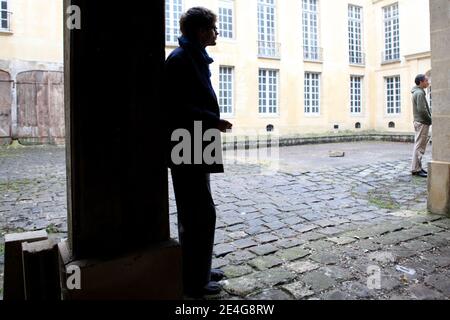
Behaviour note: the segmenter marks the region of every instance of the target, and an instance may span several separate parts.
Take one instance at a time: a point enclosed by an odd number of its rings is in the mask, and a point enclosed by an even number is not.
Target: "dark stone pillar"
[[[65,11],[71,4],[81,8],[81,29],[68,30],[65,22],[65,98],[67,149],[69,232],[70,248],[76,259],[115,255],[169,239],[167,171],[163,154],[163,128],[160,89],[165,55],[164,22],[164,0],[130,0],[123,8],[104,0],[65,0]]]

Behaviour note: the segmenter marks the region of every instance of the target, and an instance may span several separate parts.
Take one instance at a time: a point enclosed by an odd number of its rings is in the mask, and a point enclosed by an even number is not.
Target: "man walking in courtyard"
[[[422,158],[425,153],[428,142],[429,129],[432,124],[432,118],[425,91],[429,86],[429,80],[425,75],[421,74],[416,77],[415,81],[416,85],[412,91],[413,96],[412,97],[414,118],[415,138],[412,166],[412,174],[416,176],[427,177],[427,173],[422,166]]]
[[[165,88],[167,103],[167,116],[170,139],[170,165],[178,215],[178,233],[182,250],[184,291],[188,296],[197,297],[218,293],[222,290],[218,283],[223,277],[223,271],[211,269],[216,219],[216,213],[210,187],[210,174],[224,172],[221,154],[220,132],[225,132],[232,127],[231,123],[220,119],[220,111],[216,95],[212,86],[209,66],[213,61],[205,50],[206,46],[215,46],[218,34],[216,26],[217,16],[207,8],[195,7],[183,14],[180,21],[182,35],[179,39],[179,47],[172,52],[167,59],[165,67]],[[205,154],[209,148],[204,141],[196,141],[208,135],[208,132],[216,133],[214,142],[217,146],[214,158],[221,161],[207,161]],[[176,152],[177,148],[175,142],[184,132],[188,137],[188,147]]]

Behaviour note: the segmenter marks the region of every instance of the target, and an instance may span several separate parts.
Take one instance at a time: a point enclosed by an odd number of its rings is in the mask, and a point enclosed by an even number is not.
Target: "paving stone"
[[[263,288],[264,284],[251,276],[246,276],[223,281],[223,289],[227,291],[228,293],[242,297],[244,297]]]
[[[276,301],[293,300],[293,297],[289,294],[279,289],[271,289],[249,296],[248,299],[252,300],[267,301],[265,300],[272,301]]]
[[[359,241],[354,245],[358,248],[363,252],[367,252],[376,251],[380,250],[382,247],[381,245],[371,240],[362,240],[360,241]]]
[[[339,245],[346,245],[357,241],[357,239],[349,237],[348,237],[342,236],[344,237],[338,237],[328,238],[327,240]]]
[[[249,238],[244,239],[238,240],[232,243],[232,245],[236,247],[236,248],[243,249],[251,247],[258,245],[258,243]]]
[[[418,285],[413,285],[408,288],[407,291],[409,292],[410,296],[412,299],[423,300],[440,300],[445,299],[443,295],[437,291],[429,288],[421,284],[416,284]]]
[[[426,253],[421,256],[422,258],[433,263],[434,266],[442,268],[449,267],[450,265],[450,256],[443,256],[438,254],[440,253]]]
[[[292,230],[293,229],[299,233],[305,233],[319,228],[318,226],[311,224],[300,224],[292,226]]]
[[[317,264],[313,263],[309,261],[300,261],[292,263],[291,263],[286,266],[286,268],[296,273],[297,274],[301,274],[318,269],[320,266]]]
[[[351,281],[343,284],[341,288],[344,292],[351,292],[352,296],[354,296],[360,299],[366,299],[364,300],[370,299],[376,296],[376,291],[374,290],[370,290],[367,285],[356,281]]]
[[[303,243],[304,242],[299,239],[295,238],[291,239],[283,239],[276,242],[273,244],[280,248],[285,249],[286,249],[302,245]]]
[[[257,218],[258,219],[251,219],[247,221],[247,224],[251,227],[260,226],[266,223],[261,219]]]
[[[252,259],[256,257],[257,256],[248,251],[241,251],[243,250],[229,254],[226,258],[234,264],[239,264],[247,261]]]
[[[318,228],[317,233],[323,234],[327,236],[333,236],[338,235],[343,233],[344,232],[340,229],[335,227],[329,227],[325,228],[319,229]]]
[[[279,238],[269,233],[263,233],[265,234],[260,234],[255,237],[256,241],[257,241],[262,244],[273,242],[274,242],[280,239]]]
[[[443,275],[435,274],[429,276],[425,278],[425,284],[426,284],[435,288],[438,290],[443,294],[448,297],[450,296],[450,278],[447,277]]]
[[[426,236],[420,239],[434,246],[435,247],[439,247],[448,246],[448,239],[441,234],[433,234],[435,235]]]
[[[368,255],[369,260],[379,264],[385,265],[386,264],[395,263],[397,259],[393,252],[389,251],[376,251],[378,252],[373,252]]]
[[[326,293],[322,295],[321,296],[320,300],[329,300],[334,301],[349,300],[353,300],[353,298],[347,293],[343,292],[339,290],[333,290],[331,291]]]
[[[267,255],[275,252],[279,249],[271,244],[263,244],[265,245],[261,245],[253,247],[248,250],[252,252],[259,256]]]
[[[321,220],[314,221],[314,224],[319,226],[323,228],[327,227],[331,227],[336,225],[336,222],[335,222],[331,220],[325,219]]]
[[[213,258],[212,267],[213,268],[221,269],[222,268],[225,266],[229,265],[229,261],[227,259],[219,258]],[[63,237],[66,238],[68,237]]]
[[[339,261],[339,256],[331,252],[317,252],[319,253],[312,254],[310,258],[311,259],[321,264],[329,265],[333,265],[338,263]]]
[[[242,223],[243,224],[238,224],[226,227],[227,232],[230,233],[236,232],[239,231],[246,231],[247,227],[248,228],[246,224]]]
[[[400,246],[407,249],[417,251],[415,252],[420,252],[427,251],[433,248],[433,245],[430,244],[424,241],[418,240],[414,240],[412,241],[400,244]]]
[[[351,270],[347,268],[343,268],[338,266],[326,266],[322,268],[319,271],[323,272],[325,275],[330,277],[336,280],[337,281],[347,281],[352,279],[356,277],[354,274],[352,274]]]
[[[336,281],[330,277],[319,271],[313,271],[308,273],[301,277],[301,281],[311,288],[315,293],[319,293],[326,290],[330,289],[337,285]]]
[[[417,250],[416,250],[405,248],[400,246],[396,246],[390,250],[395,257],[400,258],[408,258],[416,255],[420,252]]]
[[[222,257],[227,255],[228,254],[236,251],[236,248],[228,244],[221,244],[214,247],[214,252],[217,258],[218,257]]]
[[[235,240],[238,240],[243,239],[248,237],[248,235],[243,231],[234,231],[236,232],[231,232],[227,233],[229,237]]]
[[[290,226],[293,226],[298,224],[304,222],[304,221],[305,220],[300,218],[295,216],[296,217],[293,217],[281,220],[284,222],[284,223]]]
[[[229,279],[241,277],[252,273],[254,271],[250,266],[246,265],[239,265],[237,266],[229,265],[222,268],[227,278]]]
[[[327,238],[325,235],[314,232],[308,232],[308,233],[300,235],[298,238],[304,242],[312,241],[316,241],[318,240]]]
[[[254,278],[268,286],[274,286],[287,283],[291,281],[295,278],[295,274],[281,268],[273,268],[275,269],[271,269],[264,271],[259,272],[253,275]]]
[[[276,253],[277,256],[284,260],[288,261],[292,261],[300,259],[310,255],[310,251],[305,249],[302,247],[294,247],[292,248],[280,250]]]
[[[221,221],[228,226],[232,226],[238,224],[240,224],[244,222],[244,220],[239,217],[231,216],[223,216],[225,217],[221,217]]]
[[[310,290],[310,287],[301,282],[296,282],[286,285],[285,284],[282,288],[291,294],[296,300],[300,300],[314,295],[314,291]]]
[[[312,241],[307,243],[302,247],[309,249],[320,252],[328,250],[333,246],[333,243],[325,240],[320,240],[316,241]]]
[[[279,221],[272,221],[274,222],[266,223],[265,226],[274,231],[276,231],[285,227],[287,225]]]
[[[444,220],[439,220],[431,223],[431,224],[440,228],[446,229],[449,230],[450,228],[450,219],[442,219]]]
[[[275,256],[262,256],[264,257],[259,257],[252,260],[248,262],[248,264],[261,271],[275,267],[283,264],[283,260],[282,260]]]
[[[408,284],[410,279],[407,278],[409,277],[397,271],[389,270],[382,270],[381,277],[381,290],[390,291],[397,289],[403,286]]]
[[[260,226],[254,226],[247,229],[245,231],[247,234],[252,236],[255,235],[268,232],[269,231],[271,231],[268,228],[262,225],[258,225]]]

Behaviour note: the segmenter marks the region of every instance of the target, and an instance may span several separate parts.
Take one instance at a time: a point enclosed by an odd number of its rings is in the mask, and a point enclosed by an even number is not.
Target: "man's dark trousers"
[[[210,174],[200,170],[184,169],[173,169],[171,170],[178,215],[178,226],[179,238],[182,250],[184,288],[185,292],[194,292],[200,290],[209,283],[212,263],[212,258],[216,220],[216,211],[210,188]]]

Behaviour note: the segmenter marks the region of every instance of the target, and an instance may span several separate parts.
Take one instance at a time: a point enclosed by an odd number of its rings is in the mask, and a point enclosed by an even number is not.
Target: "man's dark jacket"
[[[220,110],[216,95],[212,86],[210,77],[211,77],[209,66],[213,61],[207,54],[205,49],[185,37],[179,39],[180,46],[171,53],[167,59],[165,65],[165,96],[164,96],[167,125],[168,131],[169,149],[167,153],[169,167],[179,169],[185,169],[194,170],[206,173],[220,173],[224,171],[222,160],[222,151],[214,157],[218,163],[210,164],[206,164],[202,156],[202,164],[195,164],[194,157],[194,151],[195,143],[199,143],[199,141],[194,141],[194,121],[202,121],[202,138],[205,131],[209,129],[216,128],[220,120]],[[188,130],[191,136],[191,162],[187,164],[176,165],[172,162],[171,155],[173,147],[179,144],[179,141],[173,142],[171,140],[172,133],[177,129],[184,129]],[[202,143],[202,152],[211,142],[207,141]]]

